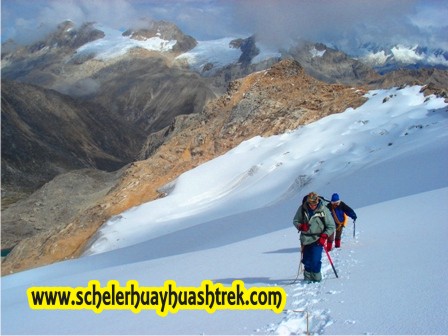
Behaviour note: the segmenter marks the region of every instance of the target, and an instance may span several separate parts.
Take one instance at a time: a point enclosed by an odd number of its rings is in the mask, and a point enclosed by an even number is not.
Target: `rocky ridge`
[[[174,40],[177,42],[173,47],[172,51],[176,53],[180,53],[188,51],[192,49],[197,45],[197,41],[192,37],[183,33],[177,26],[169,22],[163,21],[156,21],[148,22],[148,27],[140,29],[132,30],[134,29],[129,29],[123,33],[123,36],[129,36],[134,39],[139,40],[144,40],[155,37],[159,37],[165,40]]]
[[[350,57],[346,54],[342,52],[329,47],[321,43],[302,42],[285,52],[285,57],[292,57],[302,65],[308,74],[322,81],[330,83],[339,83],[347,85],[363,85],[368,82],[380,78],[379,74],[375,72],[372,68]]]

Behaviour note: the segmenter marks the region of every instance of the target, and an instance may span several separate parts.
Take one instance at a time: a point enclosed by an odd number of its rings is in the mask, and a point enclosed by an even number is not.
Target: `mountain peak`
[[[48,35],[45,39],[35,43],[28,48],[31,53],[47,48],[66,48],[75,49],[89,42],[91,42],[104,37],[106,35],[100,30],[95,28],[93,22],[88,22],[83,24],[77,29],[74,22],[70,20],[65,20],[58,25],[56,30]]]
[[[124,36],[128,36],[132,39],[140,41],[145,41],[149,39],[157,37],[158,38],[169,41],[174,40],[178,42],[173,46],[173,51],[178,52],[185,52],[192,49],[197,45],[197,41],[192,37],[183,33],[175,24],[166,21],[160,20],[162,21],[153,21],[149,22],[148,27],[135,30],[131,29],[126,30],[122,35]]]
[[[275,64],[268,70],[268,74],[282,77],[287,78],[292,76],[296,76],[301,74],[305,74],[304,69],[301,64],[297,61],[291,58],[287,58]]]

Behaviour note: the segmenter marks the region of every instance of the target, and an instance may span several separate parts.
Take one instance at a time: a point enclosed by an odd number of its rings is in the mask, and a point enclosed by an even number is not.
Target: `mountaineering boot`
[[[319,282],[323,279],[322,278],[321,272],[316,272],[318,273],[311,273],[312,275],[312,282]]]
[[[304,281],[308,283],[314,283],[319,282],[322,280],[322,276],[320,272],[316,273],[307,271],[305,269],[304,274]]]
[[[335,242],[335,248],[340,248],[341,246],[341,240],[340,239],[336,239]]]
[[[310,282],[312,281],[311,272],[309,272],[305,270],[304,273],[304,280]]]
[[[327,241],[327,248],[326,246],[327,251],[331,251],[332,250],[332,246],[333,242],[331,241]]]

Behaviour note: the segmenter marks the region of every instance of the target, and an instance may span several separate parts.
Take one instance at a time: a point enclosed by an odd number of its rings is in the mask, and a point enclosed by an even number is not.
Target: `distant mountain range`
[[[306,47],[313,57],[321,57],[325,52],[322,48],[323,44],[318,41],[296,41],[288,49],[277,50],[260,43],[255,35],[248,37],[227,37],[216,40],[200,41],[191,36],[185,35],[175,24],[163,21],[149,21],[146,28],[118,30],[102,25],[93,23],[85,23],[78,27],[74,22],[67,20],[59,25],[55,31],[44,40],[25,47],[20,47],[10,40],[2,44],[2,74],[5,78],[12,79],[20,78],[30,69],[24,65],[26,59],[32,58],[36,61],[31,64],[36,66],[36,62],[45,62],[45,55],[54,54],[55,49],[61,51],[65,55],[64,62],[80,64],[92,59],[107,61],[124,55],[137,49],[161,53],[171,53],[177,61],[199,72],[203,75],[212,75],[224,67],[238,63],[248,66],[272,59],[279,59],[300,47]],[[361,45],[353,52],[347,52],[335,45],[329,44],[324,47],[346,54],[349,59],[357,60],[383,74],[393,70],[406,68],[411,69],[434,67],[440,69],[448,69],[448,51],[439,48],[435,49],[417,45],[410,46],[398,43],[394,45],[383,46],[373,41]],[[314,47],[315,44],[321,46],[320,51]]]
[[[399,68],[415,69],[433,67],[441,69],[448,69],[448,51],[444,50],[440,48],[436,49],[432,49],[425,47],[416,45],[412,46],[407,46],[402,44],[398,44],[387,47],[380,46],[374,43],[367,43],[360,47],[357,59],[366,64],[371,66],[379,72],[384,73],[395,70]]]

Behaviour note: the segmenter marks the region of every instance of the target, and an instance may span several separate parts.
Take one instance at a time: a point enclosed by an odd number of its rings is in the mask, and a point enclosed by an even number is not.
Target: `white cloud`
[[[75,24],[80,25],[86,22],[95,22],[102,23],[115,28],[121,28],[128,27],[137,22],[138,22],[139,14],[130,1],[122,0],[67,0],[63,1],[53,0],[27,2],[23,1],[6,0],[2,2],[2,6],[6,8],[7,16],[2,12],[2,41],[10,37],[21,43],[29,43],[43,37],[51,31],[60,23],[68,19],[72,20]]]
[[[3,0],[2,5],[6,10],[7,16],[2,12],[2,29],[15,37],[25,37],[31,33],[35,35],[39,23],[45,23],[45,27],[59,23],[68,18],[80,24],[85,21],[93,21],[109,25],[115,28],[127,28],[137,25],[143,17],[174,22],[186,33],[199,40],[214,39],[230,36],[248,36],[256,32],[263,43],[272,47],[284,46],[292,39],[302,38],[338,46],[343,49],[356,51],[360,44],[374,41],[378,44],[395,45],[399,43],[406,45],[422,44],[434,48],[448,48],[446,40],[448,8],[443,1],[408,0],[404,1],[324,0],[247,0],[235,1],[213,0],[164,1],[156,0],[68,0],[64,1],[48,0],[25,1],[21,0]],[[32,14],[26,15],[27,11],[32,9]],[[21,25],[17,17],[23,20]]]

